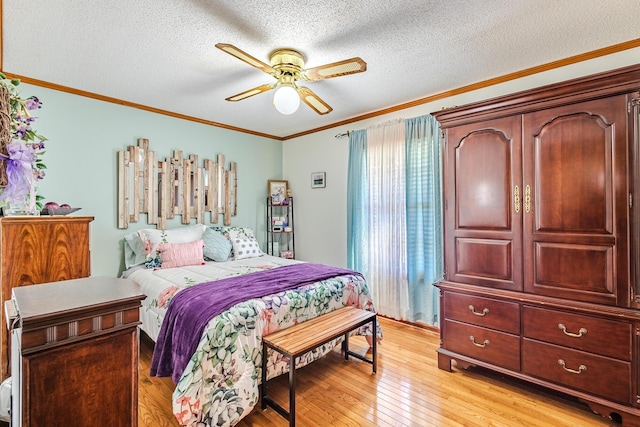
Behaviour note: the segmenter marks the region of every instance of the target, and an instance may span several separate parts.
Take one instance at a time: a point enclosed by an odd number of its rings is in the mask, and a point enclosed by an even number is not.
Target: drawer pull
[[[490,343],[491,342],[487,339],[485,339],[483,343],[479,343],[475,342],[475,340],[474,336],[469,336],[470,339],[475,346],[483,348],[489,345]]]
[[[575,374],[580,374],[588,369],[585,365],[579,365],[578,370],[574,370],[566,367],[565,361],[562,359],[558,359],[559,366],[560,364],[564,370],[570,373]]]
[[[474,307],[473,305],[469,305],[468,307],[471,312],[475,315],[482,317],[483,317],[489,313],[489,309],[487,308],[485,308],[481,311],[483,312],[476,312]]]
[[[565,335],[572,337],[579,338],[586,334],[588,329],[584,328],[580,328],[577,334],[569,332],[568,333],[566,327],[564,324],[560,323],[559,325],[558,323],[558,328],[562,330]]]

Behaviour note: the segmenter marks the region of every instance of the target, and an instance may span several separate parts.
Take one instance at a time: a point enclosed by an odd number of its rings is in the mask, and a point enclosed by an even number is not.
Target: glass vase
[[[5,216],[39,216],[40,212],[35,206],[31,207],[26,203],[22,204],[9,204],[3,208],[3,212]]]
[[[25,195],[23,202],[8,202],[6,207],[3,208],[3,212],[4,216],[39,216],[40,212],[37,207],[36,200],[36,190],[34,185],[31,186],[29,193]]]

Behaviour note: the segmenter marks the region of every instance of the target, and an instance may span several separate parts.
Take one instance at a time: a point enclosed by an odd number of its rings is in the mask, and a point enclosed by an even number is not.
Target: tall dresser
[[[6,300],[11,299],[12,289],[16,287],[86,277],[90,276],[90,223],[95,218],[87,216],[43,216],[39,217],[0,217],[0,301],[3,307]],[[1,321],[3,326],[0,330],[0,352],[1,374],[3,381],[10,373],[9,342],[10,338],[5,327],[6,321],[4,310],[2,310]]]
[[[445,280],[439,284],[441,299],[441,345],[438,351],[439,368],[450,371],[454,359],[459,367],[481,366],[575,396],[606,418],[621,420],[624,426],[640,425],[640,127],[640,69],[637,65],[433,113],[441,125],[444,137],[445,259]]]

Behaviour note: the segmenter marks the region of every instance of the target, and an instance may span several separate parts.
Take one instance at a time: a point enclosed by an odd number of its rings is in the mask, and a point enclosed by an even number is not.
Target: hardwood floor
[[[438,370],[436,352],[439,342],[439,335],[432,331],[381,318],[381,322],[384,338],[378,347],[378,374],[371,374],[371,365],[353,358],[345,362],[338,350],[298,371],[296,388],[297,426],[423,426],[508,427],[521,426],[534,427],[617,426],[590,411],[587,406],[565,396],[478,368],[449,372]],[[171,396],[174,386],[170,378],[157,378],[148,376],[153,344],[143,338],[140,353],[139,427],[179,426],[171,411]],[[287,426],[288,422],[270,408],[263,412],[258,406],[237,426]],[[288,402],[287,375],[269,381],[269,393],[286,407]],[[350,338],[350,347],[356,351],[366,352],[367,346],[362,337]]]

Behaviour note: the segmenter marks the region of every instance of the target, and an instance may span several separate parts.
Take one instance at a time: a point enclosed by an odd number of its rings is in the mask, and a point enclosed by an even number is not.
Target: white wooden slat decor
[[[181,150],[174,150],[173,156],[160,161],[157,153],[149,149],[149,139],[139,138],[137,146],[132,146],[118,152],[118,228],[128,228],[129,224],[139,222],[141,214],[147,214],[147,223],[162,229],[166,228],[167,220],[180,216],[182,224],[190,224],[193,219],[197,223],[204,223],[208,213],[211,223],[218,224],[218,217],[222,215],[224,225],[231,225],[231,216],[237,215],[237,162],[229,162],[229,169],[225,171],[225,155],[218,154],[215,162],[209,159],[202,159],[203,166],[199,166],[199,156],[194,154],[185,157]]]
[[[118,223],[118,228],[128,228],[129,220],[129,198],[127,185],[128,181],[129,162],[129,152],[125,151],[118,151],[118,204],[119,208]]]
[[[215,171],[218,165],[209,159],[204,159],[203,163],[205,171],[204,181],[211,185],[206,185],[205,211],[213,212],[217,212],[217,204],[213,201],[217,201],[217,177],[214,171]],[[211,223],[217,223],[218,215],[211,215]]]

